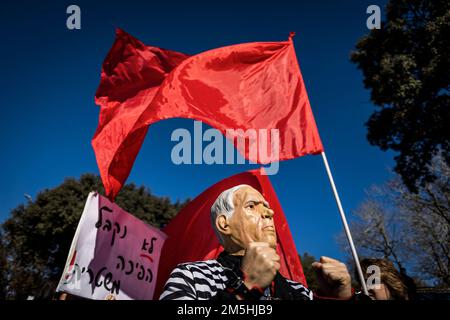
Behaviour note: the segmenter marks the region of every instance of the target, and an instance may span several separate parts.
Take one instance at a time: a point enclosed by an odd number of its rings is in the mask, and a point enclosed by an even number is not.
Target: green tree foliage
[[[40,192],[35,199],[12,210],[10,218],[3,223],[0,230],[0,281],[7,281],[6,290],[7,298],[26,299],[29,295],[38,298],[50,298],[53,294],[62,272],[72,240],[88,195],[90,191],[104,192],[100,177],[90,174],[84,174],[78,180],[71,178],[67,179],[59,186],[53,189]],[[179,202],[172,204],[168,198],[161,198],[154,196],[144,187],[137,187],[133,184],[127,184],[121,191],[116,199],[116,203],[122,208],[144,221],[159,228],[167,223],[179,210],[183,206]],[[7,259],[8,267],[4,268]],[[1,253],[6,251],[7,255]]]
[[[372,114],[367,123],[369,142],[385,150],[391,149],[397,153],[395,171],[400,174],[404,183],[410,191],[417,192],[417,187],[435,179],[429,167],[432,157],[440,151],[445,155],[445,161],[450,165],[450,132],[448,128],[450,121],[450,100],[449,96],[450,68],[450,56],[448,52],[450,45],[450,2],[446,0],[390,0],[386,8],[386,21],[382,23],[381,29],[375,29],[357,42],[356,51],[352,53],[351,59],[363,73],[365,87],[371,90],[371,101],[378,106],[378,110]]]
[[[4,300],[6,297],[6,292],[7,282],[6,275],[7,277],[6,270],[7,268],[6,251],[3,245],[2,241],[0,241],[0,300]],[[1,238],[1,232],[0,234],[0,240]]]
[[[316,273],[312,266],[312,263],[316,261],[315,257],[306,252],[302,255],[300,255],[300,258],[302,265],[304,273],[308,286],[308,288],[314,290],[312,291],[317,292],[318,286],[317,278]]]

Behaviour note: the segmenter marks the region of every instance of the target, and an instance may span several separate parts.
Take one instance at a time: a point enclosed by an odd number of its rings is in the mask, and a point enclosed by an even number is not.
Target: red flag
[[[129,174],[146,134],[148,125],[164,119],[179,117],[200,120],[219,130],[224,134],[226,130],[279,129],[279,160],[285,160],[309,154],[317,154],[323,150],[295,53],[292,39],[281,42],[260,42],[239,44],[211,50],[189,57],[184,54],[144,45],[139,41],[118,29],[115,42],[104,62],[100,84],[96,96],[96,103],[101,106],[99,125],[92,142],[107,196],[111,199],[118,193]],[[247,159],[260,163],[265,163],[245,150],[239,149]],[[244,135],[247,147],[256,142]],[[236,133],[232,138],[236,138],[240,135]]]
[[[269,203],[275,212],[274,219],[277,235],[277,252],[281,259],[280,273],[287,278],[307,285],[300,260],[286,219],[276,194],[267,175],[261,174],[260,170],[252,170],[232,176],[215,184],[198,196],[179,212],[163,230],[168,236],[162,250],[158,272],[156,288],[154,297],[159,297],[164,285],[175,266],[180,263],[206,260],[216,258],[223,250],[212,228],[210,218],[210,210],[212,205],[221,192],[237,185],[246,184],[251,186],[260,192]]]

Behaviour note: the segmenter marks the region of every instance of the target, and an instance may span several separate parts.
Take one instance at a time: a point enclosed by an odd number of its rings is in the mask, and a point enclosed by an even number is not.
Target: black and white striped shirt
[[[163,292],[160,297],[161,300],[206,300],[213,299],[218,293],[226,290],[228,279],[222,265],[216,260],[203,261],[179,264],[172,272],[168,280],[165,285]],[[292,299],[313,300],[313,292],[301,284],[284,278],[278,274],[277,277],[289,293],[288,297]]]

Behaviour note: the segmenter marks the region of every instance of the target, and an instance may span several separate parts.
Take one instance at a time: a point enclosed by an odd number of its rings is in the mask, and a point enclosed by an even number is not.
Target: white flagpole
[[[356,266],[357,270],[364,293],[368,296],[368,291],[362,271],[358,256],[356,250],[345,215],[334,181],[332,174],[330,170],[328,162],[324,151],[321,153],[324,163],[332,188],[336,201],[341,217],[345,232],[349,243]]]

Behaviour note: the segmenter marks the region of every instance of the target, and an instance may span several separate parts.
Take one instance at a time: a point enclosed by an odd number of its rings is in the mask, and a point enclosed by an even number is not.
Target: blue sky
[[[384,9],[385,1],[216,1],[200,2],[130,1],[10,1],[3,3],[0,15],[2,46],[0,57],[2,63],[0,125],[0,222],[9,217],[10,210],[25,201],[24,194],[30,194],[34,198],[40,190],[57,186],[67,177],[77,177],[86,172],[99,173],[90,142],[97,126],[99,108],[94,103],[94,95],[99,82],[102,61],[113,43],[115,28],[119,27],[147,44],[192,54],[221,46],[244,42],[286,40],[290,31],[296,31],[295,46],[314,114],[344,207],[349,215],[364,198],[364,190],[374,184],[380,184],[389,179],[394,156],[368,144],[364,124],[374,109],[369,99],[369,92],[363,88],[361,72],[349,61],[349,55],[358,39],[368,32],[366,8],[373,3]],[[325,255],[344,258],[334,237],[343,229],[321,156],[307,156],[280,163],[279,174],[270,177],[285,212],[299,252],[306,251],[316,256]],[[231,175],[256,167],[252,165],[173,165],[169,154],[176,143],[170,141],[170,134],[177,128],[193,129],[193,120],[174,119],[157,123],[151,127],[128,181],[147,186],[157,196],[168,196],[174,200],[194,197],[214,183]],[[81,30],[67,30],[66,25],[66,9],[71,3],[81,7]]]

